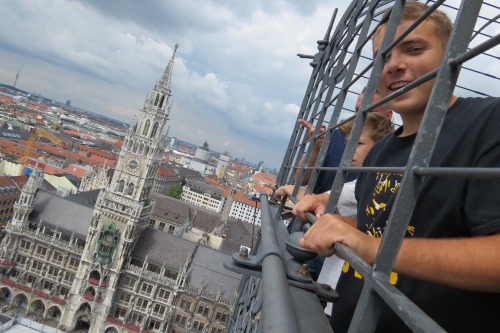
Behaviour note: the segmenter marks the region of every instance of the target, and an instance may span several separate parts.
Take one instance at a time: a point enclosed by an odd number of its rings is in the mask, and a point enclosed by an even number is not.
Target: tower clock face
[[[127,161],[127,169],[130,171],[134,172],[138,170],[139,170],[140,166],[140,162],[136,159],[135,159],[132,158]]]

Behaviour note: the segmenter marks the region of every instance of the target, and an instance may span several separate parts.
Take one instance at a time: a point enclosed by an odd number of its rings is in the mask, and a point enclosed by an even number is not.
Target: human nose
[[[404,57],[403,57],[399,54],[396,52],[390,52],[386,58],[386,62],[384,66],[384,70],[388,73],[395,73],[403,71],[406,67],[406,63],[404,61]]]

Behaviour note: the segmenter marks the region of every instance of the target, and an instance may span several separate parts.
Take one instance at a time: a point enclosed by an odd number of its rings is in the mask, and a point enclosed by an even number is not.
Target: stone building
[[[175,51],[162,77],[155,85],[142,110],[139,120],[131,125],[128,131],[110,184],[101,190],[95,189],[64,197],[41,190],[42,176],[33,173],[23,188],[19,199],[14,206],[14,216],[6,228],[7,233],[0,247],[0,300],[6,301],[9,308],[60,329],[70,331],[79,330],[91,332],[174,332],[207,331],[217,333],[224,328],[235,301],[239,275],[222,270],[222,262],[227,255],[203,245],[177,236],[168,230],[150,227],[161,218],[152,216],[157,202],[151,195],[165,142],[162,133],[170,111],[171,77]],[[89,190],[97,185],[88,180]],[[103,172],[101,182],[106,182]]]

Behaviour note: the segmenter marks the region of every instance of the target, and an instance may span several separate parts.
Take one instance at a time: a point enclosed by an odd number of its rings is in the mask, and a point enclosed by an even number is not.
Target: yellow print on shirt
[[[379,211],[383,211],[386,207],[388,199],[396,192],[400,185],[402,174],[384,173],[377,173],[376,179],[377,183],[374,189],[373,197],[372,201],[367,204],[365,211],[368,216],[375,216]]]
[[[398,279],[398,274],[395,272],[391,272],[389,279],[389,281],[391,285],[395,285],[397,283]],[[342,268],[343,273],[347,273],[349,269],[350,265],[346,260]],[[354,270],[354,277],[359,278],[357,279],[362,279],[362,276],[358,272]]]

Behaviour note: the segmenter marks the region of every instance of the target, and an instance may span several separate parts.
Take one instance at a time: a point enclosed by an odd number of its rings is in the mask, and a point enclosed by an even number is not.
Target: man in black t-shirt
[[[500,312],[500,260],[496,257],[500,250],[500,181],[475,179],[436,177],[423,177],[413,213],[389,280],[447,331],[474,332],[500,332],[500,321],[496,318]],[[348,246],[370,264],[374,262],[402,176],[394,173],[359,173],[356,194],[358,202],[358,220],[354,221],[331,214],[322,215],[303,237],[300,245],[314,250],[324,256],[334,255],[333,243],[340,242]],[[430,162],[431,167],[500,167],[500,98],[460,98],[453,96]],[[451,30],[451,23],[444,13],[436,10],[389,52],[378,87],[379,94],[386,96],[439,67]],[[364,166],[391,167],[406,165],[435,80],[431,80],[391,100],[389,107],[401,115],[403,125],[398,131],[377,143],[366,158]],[[332,325],[335,333],[346,332],[363,285],[363,279],[346,263],[337,288],[341,299],[333,306]],[[383,307],[376,332],[401,332],[409,329],[389,308]],[[401,35],[429,6],[414,2],[406,4],[395,38]],[[324,206],[313,196],[306,196],[294,208],[294,213],[303,219],[306,211],[323,212]],[[373,36],[374,55],[378,53],[386,27],[384,22]]]

